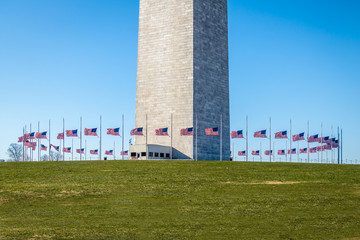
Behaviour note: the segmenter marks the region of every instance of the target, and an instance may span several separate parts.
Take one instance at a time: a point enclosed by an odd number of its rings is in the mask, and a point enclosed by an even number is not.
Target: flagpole
[[[299,145],[299,141],[297,141],[297,161],[299,164],[299,151],[300,153]]]
[[[260,162],[262,162],[262,145],[260,141]]]
[[[331,127],[331,142],[330,140],[331,146],[331,163],[333,164],[334,163],[333,154],[333,144],[332,140],[333,136],[333,124]]]
[[[49,118],[49,152],[48,161],[50,161],[50,155],[51,149],[50,151],[51,147],[51,121]]]
[[[65,121],[63,117],[63,148],[65,148]],[[65,161],[65,153],[63,150],[63,161]]]
[[[24,163],[25,159],[24,161],[25,158],[24,153],[24,137],[25,133],[24,132],[24,126],[23,129],[23,133],[22,146],[22,159]]]
[[[102,141],[102,133],[101,135],[102,125],[101,127],[102,123],[102,117],[100,114],[100,131],[99,146],[99,160],[101,160],[102,154],[101,156],[102,152],[102,147],[101,149]]]
[[[287,163],[288,157],[288,149],[287,148],[288,144],[287,146],[288,142],[288,138],[286,141],[286,147],[285,151],[286,161]]]
[[[122,114],[122,160],[124,160],[124,114]]]
[[[171,161],[173,159],[173,155],[172,155],[173,153],[172,149],[173,151],[173,115],[171,112],[171,144],[170,153],[170,157]]]
[[[270,146],[270,151],[269,158],[271,163],[271,116],[269,119],[269,124],[270,128],[269,126],[269,132]]]
[[[195,127],[196,132],[195,143],[195,159],[197,162],[198,158],[198,125],[197,112],[195,118],[196,118],[195,123],[196,126]]]
[[[340,148],[340,138],[339,127],[339,125],[337,129],[338,131],[338,149],[337,147],[338,159],[337,157],[338,161],[337,159],[338,164],[340,164],[340,150],[339,152]]]
[[[74,151],[73,144],[73,137],[72,140],[72,161],[74,161],[73,155]]]
[[[59,149],[60,155],[59,160],[61,160],[61,152],[63,152],[63,148],[62,150],[61,144],[61,140],[59,140]],[[64,154],[65,153],[63,153],[63,154]]]
[[[33,161],[33,152],[31,146],[32,146],[32,142],[31,135],[30,137],[30,161]],[[30,134],[32,133],[32,125],[30,122]]]
[[[25,146],[24,148],[26,153],[25,154],[24,162],[27,161],[27,147]],[[25,134],[27,134],[26,125],[25,126]],[[24,138],[24,140],[25,140],[25,139]]]
[[[292,122],[290,118],[290,151],[292,151]],[[292,154],[290,154],[290,162],[292,162]]]
[[[80,162],[82,160],[82,156],[81,152],[82,148],[82,115],[80,118]]]
[[[86,154],[87,148],[87,141],[85,138],[85,150],[84,148],[85,159],[83,160],[87,160],[87,152]]]
[[[146,147],[146,159],[148,159],[148,116],[146,113],[146,137],[145,141],[146,139],[146,145],[145,143]]]
[[[115,150],[115,140],[114,143],[114,153],[112,154],[114,154],[113,158],[114,156],[114,161],[116,157],[115,156],[116,151]]]
[[[222,161],[222,113],[220,116],[220,161]]]
[[[308,119],[307,126],[307,159],[308,157],[307,162],[310,163],[310,154],[309,143],[308,139],[309,141],[309,121]]]
[[[341,146],[341,164],[343,164],[343,129],[341,129],[341,140],[340,142]]]
[[[41,146],[40,145],[41,141],[38,137],[38,162],[40,162],[40,153],[41,155],[40,148]],[[38,120],[38,134],[40,131],[40,123]]]
[[[248,161],[248,116],[246,116],[246,161]]]
[[[323,140],[323,123],[321,123],[321,146],[322,148]],[[321,163],[323,163],[323,151],[321,151]]]

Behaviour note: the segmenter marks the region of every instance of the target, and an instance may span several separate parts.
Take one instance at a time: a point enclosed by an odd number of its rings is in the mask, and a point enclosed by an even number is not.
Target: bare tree
[[[62,155],[58,152],[50,151],[50,161],[58,161],[62,159]]]
[[[48,155],[46,154],[45,154],[41,156],[40,160],[43,161],[48,161],[49,159]]]
[[[10,144],[8,149],[7,150],[7,154],[9,155],[10,159],[17,162],[21,160],[22,156],[22,145],[20,144],[19,144],[14,143]]]

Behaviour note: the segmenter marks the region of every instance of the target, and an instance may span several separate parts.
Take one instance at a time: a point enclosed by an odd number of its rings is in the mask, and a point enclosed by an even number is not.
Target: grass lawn
[[[79,162],[0,163],[0,239],[241,239],[347,239],[351,240],[360,239],[360,166],[342,165],[271,163],[216,162],[165,161],[85,161]]]

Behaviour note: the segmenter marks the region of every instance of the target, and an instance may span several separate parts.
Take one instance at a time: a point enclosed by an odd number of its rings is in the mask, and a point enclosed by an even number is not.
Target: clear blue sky
[[[0,0],[0,79],[1,85],[0,158],[7,158],[6,151],[9,144],[16,141],[22,133],[22,126],[32,123],[33,129],[39,120],[41,131],[47,131],[48,119],[52,120],[52,140],[62,128],[62,118],[65,117],[67,130],[79,128],[79,117],[83,116],[83,127],[98,127],[99,115],[103,115],[103,128],[121,126],[121,113],[126,115],[126,146],[128,141],[130,129],[134,127],[137,55],[138,10],[139,1],[130,0],[53,0]],[[249,132],[268,128],[268,117],[272,117],[273,131],[289,130],[289,119],[293,119],[293,133],[306,131],[306,121],[310,120],[310,134],[320,133],[320,123],[324,123],[324,135],[331,135],[331,126],[344,128],[344,158],[357,159],[360,111],[360,3],[356,1],[313,1],[229,0],[229,25],[231,124],[232,130],[244,128],[245,116],[249,115]],[[120,138],[104,136],[103,150],[111,149],[114,141],[120,147]],[[98,138],[87,137],[88,148],[97,148]],[[251,139],[250,150],[257,150],[260,141]],[[244,149],[244,141],[236,141],[236,150]],[[276,149],[284,147],[284,141],[277,141]],[[263,140],[263,146],[268,142]]]

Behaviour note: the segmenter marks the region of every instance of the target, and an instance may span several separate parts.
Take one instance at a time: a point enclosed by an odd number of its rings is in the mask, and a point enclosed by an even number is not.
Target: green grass
[[[342,165],[272,163],[208,162],[174,161],[86,161],[76,162],[4,163],[0,164],[0,239],[178,239],[360,239],[360,166]]]

